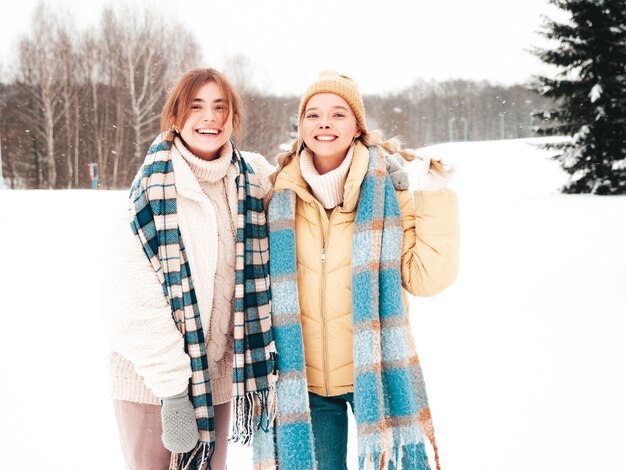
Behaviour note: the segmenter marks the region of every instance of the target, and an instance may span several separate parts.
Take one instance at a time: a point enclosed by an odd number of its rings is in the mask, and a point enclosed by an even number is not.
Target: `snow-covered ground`
[[[568,196],[556,192],[565,178],[554,163],[528,140],[443,144],[421,150],[454,159],[459,168],[452,185],[459,195],[462,236],[461,270],[455,284],[437,297],[412,299],[412,323],[427,382],[444,470],[617,470],[626,468],[626,456],[622,450],[626,437],[626,288],[626,197]],[[0,191],[0,245],[3,251],[0,284],[2,290],[0,344],[0,469],[124,469],[113,411],[108,395],[107,338],[99,300],[110,217],[123,206],[127,192],[83,191]],[[248,451],[234,446],[229,458],[230,470],[250,468]]]

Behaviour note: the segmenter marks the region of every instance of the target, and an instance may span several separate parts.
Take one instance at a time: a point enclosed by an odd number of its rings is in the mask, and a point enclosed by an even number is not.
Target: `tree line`
[[[179,74],[191,68],[204,65],[198,41],[175,21],[137,10],[104,8],[96,28],[79,32],[68,15],[63,16],[41,3],[34,14],[30,33],[19,41],[16,64],[11,64],[13,76],[0,83],[0,142],[5,185],[14,188],[89,188],[89,164],[97,163],[99,188],[126,188],[143,160],[146,149],[159,130],[160,114],[168,89]],[[364,96],[369,127],[381,129],[385,136],[398,136],[407,147],[415,148],[439,142],[529,137],[542,119],[532,115],[548,101],[521,85],[505,86],[466,80],[451,80],[446,82],[417,81],[410,87],[393,93]],[[299,98],[295,96],[277,96],[261,92],[245,80],[251,73],[245,56],[234,56],[223,70],[242,93],[247,116],[240,148],[261,152],[271,160],[292,137]]]

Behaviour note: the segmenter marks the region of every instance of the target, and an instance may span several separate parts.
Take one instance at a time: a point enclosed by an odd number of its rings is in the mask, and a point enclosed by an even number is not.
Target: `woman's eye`
[[[346,116],[345,115],[341,113],[336,113],[334,116],[338,118],[342,118]]]
[[[307,113],[306,118],[317,118],[318,116],[317,114],[311,113],[312,114],[308,114]]]
[[[217,105],[215,109],[218,111],[223,111],[225,110],[225,106],[221,105]]]
[[[191,106],[191,109],[194,110],[201,109],[200,105],[196,104],[195,104]]]

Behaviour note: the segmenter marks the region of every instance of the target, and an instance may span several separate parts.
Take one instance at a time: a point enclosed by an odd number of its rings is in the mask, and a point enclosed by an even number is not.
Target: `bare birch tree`
[[[61,95],[63,122],[63,131],[65,143],[64,150],[60,152],[60,157],[65,160],[67,170],[66,185],[69,189],[74,185],[78,185],[78,180],[73,177],[78,174],[78,149],[76,145],[80,129],[76,111],[78,106],[77,99],[80,92],[76,78],[77,61],[76,40],[76,34],[73,26],[66,17],[64,22],[56,25],[56,34],[53,54],[59,64],[59,82]]]
[[[49,188],[56,187],[57,171],[55,159],[55,127],[62,115],[59,104],[62,91],[59,86],[60,66],[54,55],[55,30],[53,13],[41,2],[34,11],[32,25],[32,38],[24,38],[21,42],[19,48],[20,52],[19,77],[23,89],[32,99],[33,107],[24,109],[27,122],[32,125],[33,132],[45,142],[46,183]]]
[[[106,27],[108,37],[115,37],[119,55],[113,63],[115,73],[123,79],[125,93],[124,100],[127,104],[126,110],[132,137],[133,155],[132,159],[136,164],[143,156],[146,144],[153,139],[160,117],[160,106],[164,99],[167,87],[179,72],[195,65],[199,62],[199,49],[193,39],[185,34],[179,34],[185,29],[181,25],[167,21],[151,12],[123,11],[106,11],[107,22]]]

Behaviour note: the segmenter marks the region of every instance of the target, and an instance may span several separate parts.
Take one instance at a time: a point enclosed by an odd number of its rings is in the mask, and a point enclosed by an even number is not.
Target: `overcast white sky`
[[[164,1],[48,0],[48,4],[69,12],[74,18],[79,28],[94,27],[104,4],[137,4],[174,17],[193,32],[203,48],[205,65],[221,68],[229,56],[242,53],[248,56],[255,75],[252,79],[257,86],[276,93],[301,93],[322,69],[331,68],[356,78],[363,92],[385,93],[409,85],[417,79],[442,79],[455,78],[484,79],[505,84],[525,82],[532,74],[553,72],[524,49],[545,43],[536,33],[540,26],[542,14],[555,15],[555,9],[545,0],[315,0],[190,0]],[[0,70],[9,70],[15,55],[14,50],[18,37],[27,32],[36,0],[3,0],[0,31]]]

